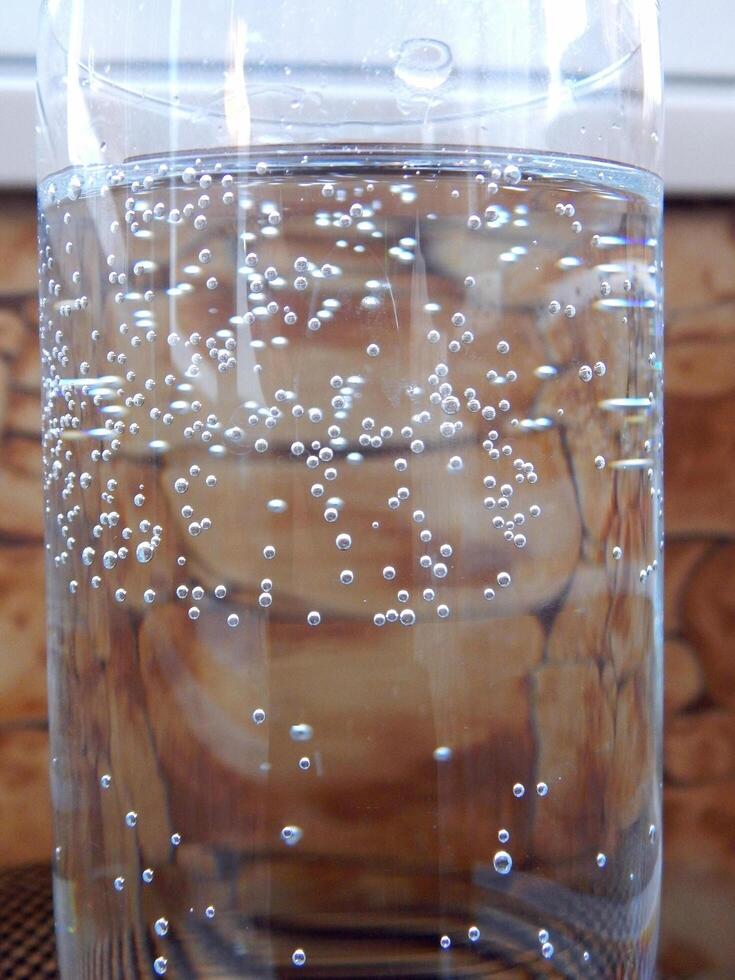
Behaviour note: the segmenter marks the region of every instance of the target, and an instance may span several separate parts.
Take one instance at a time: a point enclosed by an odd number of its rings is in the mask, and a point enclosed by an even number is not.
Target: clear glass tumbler
[[[653,977],[660,867],[661,534],[661,288],[660,73],[656,0],[374,0],[368,5],[336,0],[46,0],[39,49],[39,241],[52,777],[56,825],[55,894],[63,980],[262,977]]]

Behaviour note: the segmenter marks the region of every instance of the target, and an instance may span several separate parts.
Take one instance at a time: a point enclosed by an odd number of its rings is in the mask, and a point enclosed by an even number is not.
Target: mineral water
[[[600,161],[489,151],[314,147],[143,159],[56,175],[41,186],[39,247],[53,787],[56,817],[55,883],[60,959],[65,978],[394,977],[650,977],[655,956],[660,854],[659,742],[661,530],[660,182],[650,174]]]

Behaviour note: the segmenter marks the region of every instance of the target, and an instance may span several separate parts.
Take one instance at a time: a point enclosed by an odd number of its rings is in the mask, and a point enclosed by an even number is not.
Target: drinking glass
[[[661,854],[661,218],[659,17],[655,0],[373,0],[368,5],[332,0],[46,0],[39,44],[39,251],[55,899],[63,980],[136,978],[623,977],[654,975]]]

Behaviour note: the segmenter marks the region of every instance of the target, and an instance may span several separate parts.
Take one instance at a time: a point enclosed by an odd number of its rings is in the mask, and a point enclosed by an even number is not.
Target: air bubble
[[[311,725],[304,723],[292,725],[290,729],[290,736],[293,741],[300,742],[309,741],[313,736],[313,729]]]
[[[508,875],[512,869],[512,857],[507,851],[501,850],[496,852],[493,858],[493,866],[496,872],[502,875]]]
[[[303,835],[302,829],[295,825],[286,825],[281,831],[281,839],[289,846],[293,846],[299,842]]]
[[[136,558],[139,563],[148,563],[153,557],[153,549],[150,543],[146,542],[141,542],[136,549]]]

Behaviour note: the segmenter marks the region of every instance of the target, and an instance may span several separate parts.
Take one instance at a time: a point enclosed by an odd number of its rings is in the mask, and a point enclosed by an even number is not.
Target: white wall
[[[735,194],[735,60],[735,0],[662,0],[662,33],[667,84],[664,171],[669,193]],[[38,0],[2,0],[2,32],[0,36],[0,137],[3,149],[0,153],[0,186],[32,186],[34,179],[34,131],[33,62]],[[207,0],[184,0],[205,5]]]

